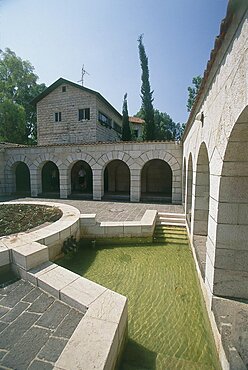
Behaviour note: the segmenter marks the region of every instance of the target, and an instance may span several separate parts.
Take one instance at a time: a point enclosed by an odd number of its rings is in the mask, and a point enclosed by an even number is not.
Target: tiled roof
[[[143,124],[146,122],[142,119],[137,117],[129,117],[129,122],[137,124]]]

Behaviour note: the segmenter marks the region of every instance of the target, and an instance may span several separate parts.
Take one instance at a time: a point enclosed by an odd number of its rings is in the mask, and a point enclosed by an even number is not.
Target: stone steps
[[[157,216],[157,224],[160,225],[166,225],[173,226],[171,225],[180,226],[186,226],[185,214],[175,213],[169,213],[159,212]]]
[[[157,218],[156,226],[154,231],[153,240],[154,243],[173,244],[188,245],[188,240],[187,233],[185,225],[185,215],[176,213],[165,213],[159,212]]]

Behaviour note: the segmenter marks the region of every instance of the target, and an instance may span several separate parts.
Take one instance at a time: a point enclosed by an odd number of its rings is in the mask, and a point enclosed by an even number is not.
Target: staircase
[[[186,232],[185,214],[167,213],[162,213],[158,213],[156,225],[153,237],[153,243],[159,243],[187,245],[188,243],[187,230]]]
[[[158,212],[157,219],[157,223],[158,225],[175,226],[180,226],[185,227],[186,225],[185,215],[180,213],[168,213]]]

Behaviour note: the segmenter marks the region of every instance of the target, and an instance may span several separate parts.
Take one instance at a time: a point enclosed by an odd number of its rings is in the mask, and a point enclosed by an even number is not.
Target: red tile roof
[[[142,119],[137,117],[129,117],[129,122],[137,124],[143,124],[146,122]]]

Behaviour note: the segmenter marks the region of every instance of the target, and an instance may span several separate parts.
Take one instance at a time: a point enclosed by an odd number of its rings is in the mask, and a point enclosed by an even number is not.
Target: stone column
[[[139,168],[134,168],[130,170],[130,201],[133,202],[140,202],[141,190],[141,169]]]
[[[181,203],[182,199],[182,189],[181,172],[180,168],[175,167],[178,169],[172,169],[172,203]]]
[[[102,168],[96,168],[98,169],[93,169],[93,200],[101,200],[104,193],[104,179],[103,172]]]
[[[40,193],[42,189],[41,182],[41,176],[39,176],[38,169],[36,168],[31,168],[30,171],[30,181],[31,193],[31,197],[37,197],[39,193]],[[40,177],[40,182],[39,180]]]
[[[62,168],[62,169],[59,170],[60,178],[60,198],[65,199],[66,199],[71,192],[71,185],[70,180],[67,169]]]

